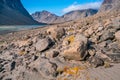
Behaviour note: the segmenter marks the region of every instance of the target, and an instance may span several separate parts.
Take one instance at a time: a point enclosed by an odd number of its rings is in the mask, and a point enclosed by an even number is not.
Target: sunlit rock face
[[[120,4],[120,0],[104,0],[99,11],[100,12],[102,12],[110,10],[119,10]]]
[[[32,19],[32,18],[23,6],[20,0],[0,0],[0,25],[22,25],[27,24],[25,25],[30,24],[39,24],[37,22]]]

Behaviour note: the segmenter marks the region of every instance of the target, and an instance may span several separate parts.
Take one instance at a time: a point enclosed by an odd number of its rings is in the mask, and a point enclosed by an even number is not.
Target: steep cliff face
[[[0,25],[22,25],[26,24],[24,25],[34,24],[38,24],[38,22],[34,20],[33,19],[26,10],[21,3],[21,1],[19,0],[0,0]]]
[[[86,9],[84,10],[78,10],[72,11],[67,13],[62,16],[58,16],[47,11],[37,12],[33,13],[32,16],[34,19],[35,20],[39,21],[37,22],[50,23],[59,23],[67,21],[74,20],[86,17],[93,15],[97,13],[97,10],[91,9]]]
[[[104,0],[100,8],[99,12],[102,12],[110,10],[120,10],[120,0]]]

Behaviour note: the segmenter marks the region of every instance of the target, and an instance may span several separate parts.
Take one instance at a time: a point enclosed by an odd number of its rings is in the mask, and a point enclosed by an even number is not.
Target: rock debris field
[[[60,24],[52,25],[46,27],[30,30],[15,32],[3,35],[0,36],[0,80],[120,80],[120,16],[119,12],[115,11],[112,12],[108,14],[107,13],[101,13],[81,20],[73,21],[68,22]]]

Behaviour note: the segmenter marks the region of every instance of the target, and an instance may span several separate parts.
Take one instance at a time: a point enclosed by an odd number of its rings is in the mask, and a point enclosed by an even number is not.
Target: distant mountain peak
[[[69,12],[60,17],[61,16],[58,16],[45,10],[38,12],[38,11],[32,14],[32,16],[35,20],[39,22],[50,23],[59,23],[67,21],[76,20],[77,19],[86,17],[96,14],[98,10],[92,9],[86,9],[82,10],[77,10]]]
[[[51,13],[46,10],[43,10],[40,12]]]
[[[32,16],[34,19],[35,20],[39,22],[47,23],[51,23],[52,22],[58,18],[58,16],[52,13],[45,10],[41,11],[38,11],[32,14]]]

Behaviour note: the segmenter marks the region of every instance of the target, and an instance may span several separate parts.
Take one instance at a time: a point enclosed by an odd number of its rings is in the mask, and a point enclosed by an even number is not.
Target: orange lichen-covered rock
[[[65,49],[63,52],[63,53],[60,54],[66,58],[68,59],[71,59],[71,60],[84,60],[87,54],[86,49],[87,50],[87,43],[88,43],[88,41],[87,38],[84,36],[83,35],[76,35],[75,37],[74,36],[71,36],[68,40],[70,40],[70,45],[67,46],[65,46],[68,47],[68,48]],[[69,47],[68,47],[69,46]]]
[[[64,71],[66,74],[74,75],[78,73],[79,69],[79,67],[75,67],[71,68],[65,68]]]

